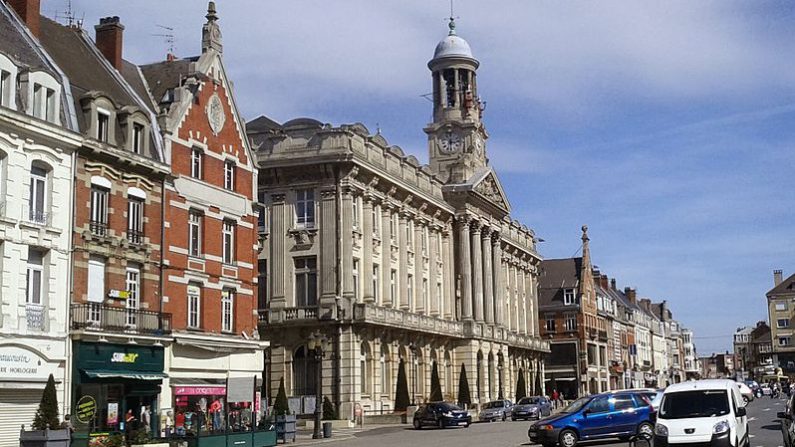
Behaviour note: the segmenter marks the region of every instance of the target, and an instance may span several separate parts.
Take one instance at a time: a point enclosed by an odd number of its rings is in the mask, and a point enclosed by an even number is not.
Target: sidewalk
[[[300,428],[297,430],[295,443],[288,442],[286,445],[300,446],[315,445],[348,440],[354,438],[359,434],[375,430],[388,429],[393,429],[398,430],[407,428],[409,424],[384,424],[380,425],[367,425],[360,427],[335,429],[332,433],[332,437],[323,439],[312,439],[313,431],[305,428]]]

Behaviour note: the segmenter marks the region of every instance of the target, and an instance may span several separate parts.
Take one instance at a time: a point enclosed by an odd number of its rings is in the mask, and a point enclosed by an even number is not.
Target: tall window
[[[569,331],[575,331],[577,328],[577,321],[576,314],[572,313],[566,313],[564,317],[564,330]]]
[[[31,248],[28,255],[27,270],[26,304],[30,304],[41,305],[43,296],[43,267],[44,253],[42,250]]]
[[[360,393],[364,395],[368,395],[367,366],[367,352],[366,345],[363,343],[361,347],[360,354]]]
[[[133,123],[132,134],[132,151],[137,154],[142,154],[144,145],[144,126],[139,123]]]
[[[296,208],[295,206],[296,218],[296,223],[299,228],[310,228],[314,227],[315,221],[315,210],[314,191],[310,189],[297,190]]]
[[[360,204],[360,201],[358,197],[354,197],[352,203],[352,225],[353,229],[359,229],[360,223],[360,212],[359,208]]]
[[[229,221],[225,220],[223,223],[223,233],[222,237],[223,260],[224,263],[230,264],[234,262],[234,242],[235,226],[234,222]]]
[[[396,213],[390,217],[390,234],[391,242],[395,244],[397,243],[398,235],[399,221],[398,223],[399,215]]]
[[[381,221],[380,217],[380,206],[372,206],[372,221],[373,235],[376,237],[380,237],[381,231],[380,225]]]
[[[201,149],[197,148],[193,148],[191,152],[191,177],[201,179],[202,177],[203,153]]]
[[[89,259],[88,268],[88,290],[89,314],[88,321],[94,323],[100,323],[101,319],[101,307],[105,297],[105,259],[97,256],[93,256]]]
[[[130,243],[139,244],[143,242],[143,224],[144,200],[139,198],[130,196],[128,199],[128,221],[127,236]]]
[[[552,333],[556,332],[556,322],[554,313],[546,316],[545,323],[545,328],[548,333]]]
[[[52,122],[55,120],[55,91],[39,84],[34,84],[33,113],[35,117]]]
[[[444,300],[442,296],[442,284],[441,282],[437,282],[436,287],[436,299],[437,299],[439,303],[444,303]],[[440,313],[442,313],[441,310],[440,308]]]
[[[352,270],[353,278],[353,292],[355,302],[360,302],[360,264],[358,259],[353,259],[353,272]]]
[[[187,288],[187,324],[188,328],[198,329],[201,325],[200,310],[201,312],[201,288],[197,285],[193,284],[189,284]]]
[[[427,255],[428,251],[428,239],[429,237],[428,232],[428,228],[426,227],[422,227],[422,231],[421,235],[422,241],[422,253]]]
[[[382,395],[387,395],[389,391],[388,380],[388,366],[384,352],[382,351],[379,361],[380,367],[380,391]]]
[[[777,319],[777,328],[786,328],[790,326],[790,322],[789,319],[783,318],[785,319]]]
[[[373,275],[372,279],[373,295],[374,300],[378,303],[379,292],[379,288],[380,280],[379,282],[380,274],[380,269],[378,264],[373,264]]]
[[[236,166],[234,161],[228,160],[224,164],[224,185],[225,189],[230,190],[235,190],[235,174]]]
[[[34,223],[43,224],[47,224],[47,215],[46,211],[47,205],[47,172],[44,168],[37,166],[31,166],[31,172],[29,206],[29,220]]]
[[[266,207],[262,206],[258,206],[258,233],[267,233],[267,220]]]
[[[222,306],[222,332],[233,332],[233,324],[234,320],[233,315],[234,298],[235,292],[230,289],[224,289],[222,292],[222,298],[221,302]]]
[[[109,112],[102,110],[97,110],[97,131],[96,138],[101,141],[108,142],[109,138],[110,115]]]
[[[394,268],[390,272],[390,299],[393,304],[393,306],[397,304],[396,302],[397,294],[397,272]]]
[[[317,306],[317,279],[316,258],[311,257],[305,258],[296,258],[294,262],[295,270],[296,304],[298,307],[313,306]]]
[[[190,211],[189,216],[189,254],[192,256],[200,256],[201,252],[202,222],[202,214],[196,211]]]
[[[412,221],[407,221],[406,230],[406,243],[409,249],[413,249],[414,241],[414,226]]]
[[[566,288],[568,289],[564,289],[564,305],[572,305],[576,304],[575,289],[571,288]]]
[[[409,308],[409,309],[413,309],[414,293],[414,288],[413,290],[414,284],[413,276],[414,275],[410,274],[407,277],[407,300]]]
[[[108,220],[108,204],[109,190],[97,185],[92,185],[91,190],[91,210],[90,229],[92,233],[103,236],[107,234]]]
[[[423,278],[422,283],[422,296],[424,309],[426,313],[429,313],[430,309],[429,295],[428,284],[428,280],[425,278]]]
[[[8,107],[10,105],[13,92],[11,85],[11,73],[9,72],[0,70],[0,106]]]
[[[138,311],[140,304],[139,298],[140,282],[140,269],[137,265],[127,266],[126,273],[126,287],[128,294],[126,305],[127,312],[126,321],[127,326],[136,326],[137,323]]]

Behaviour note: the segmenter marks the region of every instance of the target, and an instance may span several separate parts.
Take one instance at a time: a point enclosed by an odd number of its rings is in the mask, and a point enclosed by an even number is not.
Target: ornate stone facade
[[[323,361],[323,393],[340,406],[342,417],[351,417],[356,403],[368,414],[393,411],[399,361],[405,362],[411,401],[420,402],[429,398],[431,370],[436,363],[445,399],[456,400],[460,370],[465,366],[474,404],[503,397],[514,398],[518,373],[526,374],[529,392],[539,390],[543,381],[543,356],[549,345],[538,337],[537,304],[537,268],[540,261],[533,232],[509,217],[510,205],[484,153],[486,135],[477,98],[461,84],[450,91],[442,82],[448,67],[462,62],[438,51],[430,65],[433,71],[436,95],[434,121],[428,127],[431,166],[426,166],[360,124],[333,127],[310,119],[297,119],[281,125],[261,116],[246,126],[259,161],[259,197],[264,209],[260,227],[260,332],[272,345],[266,366],[271,397],[284,377],[288,396],[315,396],[315,365],[305,345],[310,334],[319,330],[332,341],[332,350]],[[461,68],[460,77],[473,86],[477,62],[470,58]],[[313,397],[293,401],[295,411],[307,413],[313,409]]]

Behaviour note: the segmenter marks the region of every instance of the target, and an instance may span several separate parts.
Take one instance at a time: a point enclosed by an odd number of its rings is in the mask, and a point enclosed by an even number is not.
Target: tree
[[[439,402],[444,400],[443,397],[438,372],[437,363],[433,362],[432,366],[431,381],[431,389],[430,402]]]
[[[323,408],[322,406],[323,415],[322,420],[337,420],[338,418],[335,406],[332,403],[326,395],[323,401]]]
[[[524,376],[524,371],[520,368],[518,372],[518,375],[516,389],[516,401],[518,401],[522,398],[527,396],[525,379]]]
[[[459,405],[464,406],[472,405],[471,404],[470,392],[465,366],[462,362],[459,379],[458,400]]]
[[[289,414],[289,406],[286,394],[284,382],[284,377],[282,377],[280,381],[280,385],[274,406],[274,415],[281,416]]]
[[[395,403],[395,411],[406,411],[407,408],[410,402],[407,379],[405,369],[405,365],[403,359],[400,359],[396,388]]]
[[[33,430],[57,429],[61,426],[58,417],[58,405],[54,377],[50,374],[46,385],[38,408],[33,421],[32,426]]]

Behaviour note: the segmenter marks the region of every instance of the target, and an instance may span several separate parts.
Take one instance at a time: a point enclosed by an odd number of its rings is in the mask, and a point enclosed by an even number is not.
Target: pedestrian
[[[553,407],[556,408],[557,408],[558,405],[559,395],[558,391],[555,389],[553,389],[552,394]]]

